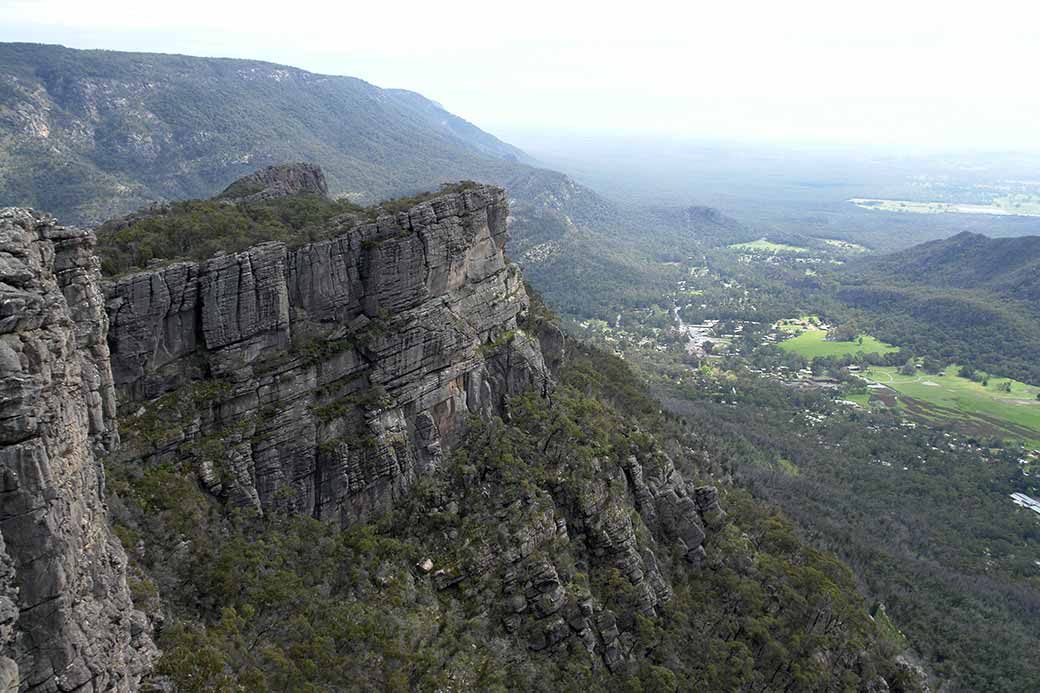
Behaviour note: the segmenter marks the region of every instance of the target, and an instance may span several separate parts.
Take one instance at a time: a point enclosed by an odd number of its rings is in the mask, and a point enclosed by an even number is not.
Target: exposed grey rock
[[[626,459],[625,472],[636,506],[647,525],[656,529],[669,539],[678,542],[691,563],[701,555],[700,547],[706,537],[702,514],[687,482],[675,468],[673,461],[660,450],[654,450],[649,454],[631,455]]]
[[[466,542],[461,561],[433,579],[440,590],[464,583],[472,590],[500,576],[501,595],[498,604],[504,628],[522,640],[533,651],[547,650],[573,637],[611,671],[619,671],[630,658],[632,620],[623,623],[574,578],[574,571],[587,572],[588,566],[563,567],[552,562],[566,543],[569,555],[598,566],[615,569],[631,586],[638,611],[653,618],[674,594],[658,563],[657,555],[674,546],[693,564],[703,560],[705,531],[689,484],[676,470],[670,458],[657,449],[641,450],[634,446],[631,455],[620,464],[612,458],[593,459],[590,470],[561,469],[559,486],[505,494],[494,481],[484,483],[479,493],[465,494],[437,508],[441,512],[465,515],[470,523],[476,513],[482,524],[496,527],[496,532],[472,537]],[[448,553],[458,548],[458,537],[447,531],[443,538]],[[468,498],[477,500],[477,506],[460,507]],[[472,490],[470,482],[461,485]]]
[[[549,322],[542,322],[537,327],[536,334],[545,364],[553,374],[557,374],[564,363],[566,353],[564,336],[559,326]]]
[[[316,195],[327,198],[328,188],[324,174],[319,166],[309,163],[297,163],[270,166],[243,177],[230,184],[218,197],[239,202],[249,202],[285,196],[300,195]]]
[[[507,207],[503,191],[487,186],[435,198],[404,212],[361,225],[343,217],[333,238],[293,249],[269,242],[242,252],[136,273],[106,286],[112,368],[132,454],[151,460],[194,459],[202,484],[227,502],[265,512],[273,508],[310,515],[346,525],[393,506],[419,475],[434,469],[462,433],[467,415],[508,415],[509,397],[533,386],[547,390],[564,357],[564,340],[557,327],[525,319],[530,305],[518,270],[504,259]],[[560,647],[572,636],[613,670],[624,666],[630,647],[630,623],[622,624],[548,559],[554,545],[573,543],[578,554],[617,570],[632,587],[640,612],[652,617],[673,595],[656,559],[669,543],[694,563],[704,557],[702,509],[718,507],[681,477],[666,454],[634,448],[627,460],[596,459],[592,478],[575,487],[503,497],[488,487],[486,511],[500,532],[467,540],[465,559],[452,563],[439,555],[419,567],[440,591],[501,576],[502,624],[536,650]],[[143,437],[134,428],[153,413],[169,430]],[[458,512],[461,498],[445,498],[443,512]]]
[[[13,561],[7,553],[2,534],[0,534],[0,653],[13,652],[16,638],[16,623],[19,615],[17,602],[18,598],[17,578]],[[19,672],[17,662],[5,654],[0,654],[0,693],[14,693],[19,688]]]
[[[155,656],[145,617],[132,609],[125,581],[126,557],[106,526],[102,472],[94,454],[116,447],[116,391],[121,400],[127,454],[154,461],[193,459],[200,481],[210,492],[242,507],[303,513],[346,525],[393,506],[419,476],[435,468],[463,431],[467,415],[509,415],[509,398],[533,386],[547,391],[564,358],[564,338],[555,325],[528,319],[529,303],[519,271],[504,258],[507,210],[503,190],[476,186],[364,224],[340,217],[334,238],[296,248],[268,242],[241,252],[139,272],[99,289],[91,235],[18,210],[0,218],[0,372],[3,376],[0,433],[4,466],[0,501],[0,693],[12,687],[37,690],[133,690]],[[466,550],[447,561],[445,549],[417,565],[416,579],[429,579],[437,589],[500,588],[502,624],[535,651],[581,645],[614,672],[627,664],[633,644],[631,613],[621,622],[573,575],[586,567],[553,563],[554,552],[566,543],[583,562],[614,568],[631,586],[639,611],[653,617],[673,594],[658,565],[674,546],[693,563],[704,558],[704,516],[722,517],[714,488],[693,488],[663,452],[634,448],[626,460],[593,459],[593,472],[577,484],[505,494],[486,487],[484,512],[499,531],[465,539]],[[322,188],[306,171],[266,171],[237,187],[285,194]],[[445,498],[441,512],[458,513],[462,498]]]
[[[582,541],[593,558],[617,569],[637,591],[640,611],[652,617],[672,596],[672,588],[658,567],[655,547],[672,543],[678,546],[689,562],[699,564],[705,556],[703,545],[706,529],[691,486],[676,469],[671,459],[658,449],[643,451],[633,448],[633,452],[616,472],[625,479],[631,494],[630,500],[615,491],[609,481],[585,482],[576,497],[556,498],[566,507],[556,509],[568,517],[566,525],[571,535],[570,541]],[[524,593],[524,605],[535,604],[531,617],[544,618],[553,614],[569,599],[581,608],[573,623],[568,619],[572,632],[591,650],[598,651],[609,670],[616,671],[624,664],[627,650],[623,641],[628,635],[610,612],[602,610],[591,599],[567,593],[561,583],[559,596],[550,578],[556,576],[555,568],[548,564],[536,572],[544,577],[543,603],[532,602],[530,590]],[[633,503],[643,522],[653,533],[658,544],[639,539],[629,511]],[[721,514],[717,495],[701,492],[708,513]],[[612,462],[601,460],[601,472],[607,472]],[[589,634],[594,629],[598,634],[598,643]],[[540,637],[534,644],[543,645]]]
[[[282,243],[267,243],[198,263],[180,263],[123,278],[106,287],[112,369],[124,409],[131,414],[159,397],[207,379],[222,383],[221,393],[196,403],[189,419],[171,422],[171,437],[163,445],[139,451],[146,457],[180,456],[200,440],[216,440],[225,453],[200,463],[206,487],[238,504],[265,509],[278,502],[290,510],[347,524],[394,503],[420,473],[436,466],[444,450],[460,436],[466,415],[503,412],[508,395],[552,381],[536,338],[518,326],[529,304],[519,271],[504,258],[507,208],[505,193],[496,187],[478,186],[430,200],[401,213],[358,226],[346,218],[334,238],[290,250]]]
[[[133,608],[126,582],[126,555],[108,527],[103,496],[103,471],[94,454],[116,444],[114,391],[105,338],[107,323],[98,282],[98,263],[92,254],[94,239],[90,232],[57,226],[52,219],[23,209],[0,209],[0,523],[4,547],[0,555],[0,691],[16,678],[21,691],[134,691],[156,650]],[[18,619],[12,623],[7,603],[17,603]]]
[[[316,165],[307,163],[272,165],[235,181],[224,190],[218,198],[225,204],[231,205],[243,203],[258,202],[279,197],[299,195],[314,195],[322,197],[328,197],[328,190],[323,171]],[[169,214],[171,210],[170,203],[153,201],[140,209],[104,222],[103,227],[110,231],[117,231],[129,228],[142,221]]]
[[[697,505],[701,512],[705,513],[712,512],[723,512],[719,504],[717,488],[713,486],[703,486],[694,488]]]
[[[697,487],[692,489],[698,509],[707,524],[713,527],[719,523],[725,517],[725,513],[719,502],[718,492],[716,487],[712,486]]]

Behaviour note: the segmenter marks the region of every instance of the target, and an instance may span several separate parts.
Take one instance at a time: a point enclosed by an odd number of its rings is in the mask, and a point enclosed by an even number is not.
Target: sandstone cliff
[[[520,329],[529,303],[518,270],[504,258],[507,208],[504,191],[479,185],[361,225],[344,216],[333,239],[292,249],[281,243],[268,243],[199,263],[184,262],[122,278],[106,288],[112,368],[134,453],[150,459],[192,459],[212,492],[261,511],[272,506],[347,523],[399,497],[419,472],[437,464],[444,446],[457,438],[467,415],[503,411],[509,395],[551,381],[535,336]]]
[[[103,471],[95,454],[115,444],[115,397],[105,338],[106,321],[91,233],[57,226],[52,219],[21,209],[0,209],[0,423],[0,536],[0,690],[134,691],[154,652],[142,614],[133,610],[125,578],[126,556],[106,523]]]
[[[170,462],[195,475],[213,495],[264,514],[274,509],[326,519],[344,526],[397,505],[418,476],[437,468],[464,431],[467,416],[510,418],[510,398],[533,389],[547,395],[563,359],[563,338],[556,326],[529,317],[529,301],[518,270],[504,256],[507,204],[503,189],[472,185],[363,225],[348,215],[334,222],[330,240],[291,248],[282,243],[267,243],[200,262],[181,262],[119,278],[106,287],[112,369],[121,404],[125,456],[151,462]],[[654,552],[662,548],[698,564],[704,555],[705,521],[719,512],[710,489],[695,490],[660,449],[634,447],[623,464],[604,457],[587,474],[575,472],[576,460],[561,464],[556,488],[520,493],[509,484],[479,483],[479,496],[465,483],[439,504],[438,514],[483,518],[477,526],[497,529],[495,540],[481,538],[475,547],[453,535],[437,551],[437,589],[491,582],[490,603],[504,598],[505,631],[524,636],[530,650],[540,651],[575,637],[613,670],[630,656],[631,639],[601,602],[562,579],[552,556],[559,541],[573,542],[575,553],[618,572],[632,587],[639,612],[653,617],[672,594]],[[262,176],[234,184],[231,189],[253,190]],[[649,528],[655,538],[637,536],[637,526]]]
[[[328,240],[295,247],[274,241],[199,262],[177,262],[118,278],[100,287],[91,233],[56,226],[51,219],[21,210],[4,211],[0,360],[5,391],[2,419],[4,482],[0,521],[0,690],[134,690],[155,656],[144,617],[134,610],[126,585],[126,556],[107,526],[102,472],[95,454],[115,454],[132,469],[166,462],[227,503],[267,515],[275,510],[312,516],[343,527],[398,505],[419,476],[438,468],[466,430],[468,417],[511,419],[511,401],[550,407],[529,392],[549,394],[565,355],[559,328],[533,317],[520,273],[504,256],[508,202],[502,189],[473,185],[364,224],[349,214],[333,220]],[[651,438],[632,429],[630,452],[583,459],[553,454],[551,435],[539,453],[553,458],[552,483],[525,484],[464,477],[426,508],[452,527],[463,518],[478,534],[469,538],[456,529],[424,535],[422,514],[414,527],[435,560],[426,571],[434,589],[489,590],[479,598],[504,630],[533,653],[580,645],[612,671],[638,660],[632,612],[654,617],[673,596],[665,563],[701,563],[706,531],[721,514],[714,489],[691,484]],[[321,174],[293,167],[262,172],[232,187],[249,196],[320,187]],[[616,571],[631,598],[631,611],[617,612],[574,576],[574,558],[600,571]]]

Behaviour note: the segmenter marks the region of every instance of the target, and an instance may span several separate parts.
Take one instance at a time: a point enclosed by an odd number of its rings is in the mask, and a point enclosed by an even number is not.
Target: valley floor
[[[902,404],[910,414],[938,424],[950,423],[959,429],[982,437],[997,437],[1020,441],[1033,448],[1040,448],[1040,388],[1009,379],[995,379],[989,386],[957,375],[958,367],[951,365],[942,372],[934,374],[901,375],[896,367],[872,367],[864,372],[864,377],[873,382],[884,385],[886,389],[873,389],[873,393],[879,400]],[[1001,389],[1006,382],[1009,390]]]
[[[764,276],[782,266],[793,275],[842,260],[835,249],[793,254],[759,243],[690,258],[680,284],[656,306],[622,309],[614,322],[568,320],[568,329],[624,358],[650,381],[669,409],[685,419],[716,463],[795,519],[818,546],[834,550],[854,567],[864,593],[880,603],[945,691],[1028,691],[1040,676],[1040,664],[1032,658],[1009,658],[1006,653],[1026,651],[1040,639],[1040,516],[1010,497],[1040,498],[1035,479],[1040,473],[1040,388],[1005,378],[991,378],[986,385],[958,376],[958,366],[948,365],[938,373],[899,374],[906,360],[897,347],[864,334],[845,342],[826,340],[828,328],[797,295],[762,289],[746,278],[757,270]],[[805,316],[778,324],[773,314]],[[727,252],[732,266],[718,259]]]

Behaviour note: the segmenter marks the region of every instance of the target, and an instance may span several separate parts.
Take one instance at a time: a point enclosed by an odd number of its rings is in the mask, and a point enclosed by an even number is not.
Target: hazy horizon
[[[1034,30],[1040,11],[990,3],[984,16],[930,1],[906,8],[896,3],[875,3],[867,15],[818,1],[763,9],[750,2],[724,8],[672,9],[661,3],[642,3],[637,14],[535,2],[503,19],[476,2],[453,3],[452,8],[344,7],[313,5],[304,13],[267,12],[241,2],[207,4],[194,0],[153,8],[143,17],[139,5],[123,0],[85,5],[64,0],[14,0],[6,3],[0,40],[63,44],[69,47],[171,53],[266,60],[321,73],[354,76],[380,86],[414,90],[503,139],[540,132],[817,146],[874,147],[900,151],[1040,150],[1040,94],[1028,89],[1029,66],[1040,63],[1040,45]]]

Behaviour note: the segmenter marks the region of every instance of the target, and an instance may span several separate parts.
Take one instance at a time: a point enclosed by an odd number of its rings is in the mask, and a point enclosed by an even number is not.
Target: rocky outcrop
[[[104,475],[95,453],[112,448],[115,442],[115,397],[105,336],[107,323],[98,282],[98,264],[93,255],[93,234],[56,225],[51,218],[20,209],[0,209],[0,463],[0,647],[0,690],[67,691],[134,691],[154,652],[142,615],[133,609],[126,581],[126,556],[109,529],[103,497]],[[12,604],[17,606],[17,620],[13,620]]]
[[[301,195],[316,195],[322,197],[328,197],[328,186],[323,172],[317,165],[306,163],[295,163],[270,166],[243,177],[230,184],[219,196],[219,198],[239,202],[251,202],[286,196]]]
[[[670,457],[636,431],[643,445],[632,445],[631,454],[622,462],[609,457],[593,458],[586,468],[576,460],[565,461],[548,476],[555,481],[546,487],[528,483],[518,487],[475,471],[425,510],[447,529],[433,533],[428,544],[438,551],[419,568],[432,576],[438,590],[484,591],[483,599],[500,618],[504,629],[534,652],[582,646],[612,672],[641,657],[634,649],[634,614],[656,618],[674,594],[659,560],[699,564],[704,554],[703,544],[713,511],[703,514],[694,499],[698,492],[676,469]],[[616,582],[599,587],[599,598],[593,595],[587,580],[577,576],[591,573],[616,575]],[[602,599],[604,594],[615,597],[624,607],[617,611]],[[493,532],[466,529],[495,527]]]
[[[268,243],[198,263],[180,263],[126,277],[106,287],[112,369],[124,410],[128,437],[139,455],[153,459],[194,460],[207,486],[216,494],[262,511],[275,506],[345,523],[386,506],[406,490],[418,473],[437,464],[445,448],[457,438],[467,415],[505,411],[509,395],[536,385],[547,388],[550,377],[535,337],[519,327],[529,305],[519,271],[504,258],[507,206],[503,190],[475,185],[362,225],[344,217],[331,239],[289,250],[283,243]]]
[[[133,609],[126,584],[126,556],[106,524],[103,474],[96,454],[116,454],[143,464],[170,463],[195,476],[215,497],[262,514],[277,510],[305,514],[345,526],[395,505],[419,475],[435,469],[464,432],[469,415],[510,417],[510,398],[535,386],[547,395],[564,358],[565,340],[542,306],[532,309],[519,272],[504,256],[507,204],[502,189],[473,185],[364,224],[346,216],[333,220],[328,240],[292,248],[274,241],[199,262],[176,262],[99,285],[91,233],[56,226],[49,218],[16,209],[0,217],[4,254],[0,254],[0,367],[4,374],[0,429],[4,467],[0,518],[0,693],[10,690],[134,690],[156,655],[145,618]],[[539,487],[469,478],[435,512],[480,520],[473,536],[445,533],[438,553],[418,565],[438,589],[487,590],[488,613],[532,653],[582,646],[613,672],[635,659],[635,614],[655,618],[674,595],[666,575],[670,565],[701,562],[705,537],[722,515],[714,488],[692,486],[651,438],[635,430],[622,434],[625,453],[559,461],[553,483]],[[593,588],[583,574],[592,570],[614,582]]]
[[[565,340],[541,307],[533,311],[518,270],[504,258],[507,205],[502,189],[472,185],[367,224],[342,216],[324,241],[292,248],[276,241],[199,262],[180,262],[126,276],[99,288],[92,236],[24,211],[5,213],[3,231],[0,367],[4,369],[3,440],[4,477],[0,529],[0,688],[132,690],[155,656],[144,617],[133,610],[125,583],[126,557],[106,526],[102,472],[94,453],[112,453],[147,464],[167,461],[196,475],[201,485],[230,504],[266,513],[275,509],[324,519],[345,526],[396,504],[418,476],[435,468],[463,433],[468,415],[510,417],[510,397],[536,386],[546,395],[564,359]],[[472,479],[437,512],[483,518],[479,526],[497,528],[474,537],[444,536],[443,553],[419,565],[439,589],[482,584],[503,627],[534,652],[581,646],[614,672],[634,658],[634,613],[655,617],[674,594],[659,561],[700,563],[706,534],[721,515],[715,490],[687,483],[668,456],[636,430],[629,453],[564,464],[554,485],[524,489]],[[626,606],[620,610],[597,598],[576,574],[590,566],[615,576]],[[580,565],[559,560],[561,545]]]
[[[519,272],[504,259],[507,206],[503,190],[478,186],[429,200],[405,212],[360,225],[345,218],[332,239],[295,248],[271,242],[199,263],[184,262],[122,278],[106,288],[113,374],[120,397],[127,448],[142,458],[192,464],[211,493],[263,513],[275,507],[347,524],[394,505],[418,475],[435,467],[461,435],[468,414],[509,416],[509,396],[536,386],[547,392],[564,358],[564,336],[539,307],[531,309]],[[561,470],[556,488],[520,492],[508,485],[473,480],[436,512],[481,516],[480,527],[496,527],[495,536],[446,536],[443,553],[419,565],[439,589],[485,583],[501,603],[503,626],[537,652],[562,647],[573,638],[613,670],[623,666],[633,648],[631,614],[621,618],[550,558],[562,543],[585,561],[617,574],[635,611],[654,618],[673,593],[658,561],[661,554],[699,564],[714,496],[694,488],[655,445],[639,447],[640,433],[626,459],[596,458],[587,471]]]
[[[271,166],[234,181],[217,197],[223,204],[232,205],[262,201],[280,197],[301,195],[328,196],[328,188],[322,168],[308,162]],[[169,214],[174,207],[170,203],[153,202],[123,216],[107,220],[98,229],[111,233],[126,229],[144,221]]]
[[[702,544],[706,536],[702,516],[706,509],[697,502],[698,490],[691,482],[686,481],[676,469],[671,459],[658,450],[639,458],[636,454],[629,455],[624,464],[624,471],[638,511],[646,524],[680,546],[687,561],[695,563],[705,556]],[[705,492],[715,493],[714,487],[700,487]]]

